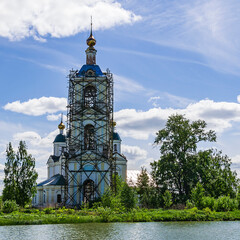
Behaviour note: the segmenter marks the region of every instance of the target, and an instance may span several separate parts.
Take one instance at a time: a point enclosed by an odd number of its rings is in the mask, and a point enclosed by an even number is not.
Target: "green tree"
[[[226,155],[222,155],[222,153],[212,149],[204,151],[198,151],[198,158],[196,162],[197,166],[196,170],[198,177],[198,179],[201,183],[207,195],[217,198],[221,196],[228,196],[228,195],[232,198],[236,197],[236,194],[239,180],[238,180],[236,172],[231,170],[231,159]]]
[[[155,139],[155,143],[160,145],[160,151],[161,155],[160,160],[151,163],[152,169],[152,175],[156,185],[161,189],[164,185],[172,194],[176,201],[184,202],[190,197],[191,189],[195,186],[198,181],[198,175],[196,175],[197,146],[198,143],[208,141],[212,142],[216,140],[216,134],[213,130],[206,131],[206,122],[201,120],[191,122],[182,115],[173,115],[168,118],[165,128],[157,132],[157,135]]]
[[[141,173],[138,175],[137,180],[136,187],[137,185],[137,193],[138,193],[141,206],[144,207],[148,208],[150,204],[150,199],[151,201],[149,194],[150,196],[150,181],[149,176],[147,172],[146,168],[142,167],[141,169]]]
[[[5,174],[4,182],[3,197],[3,201],[10,200],[15,200],[17,204],[23,207],[30,202],[32,197],[36,192],[36,182],[38,175],[35,169],[35,160],[32,155],[27,153],[27,148],[25,142],[20,141],[17,153],[15,153],[10,142],[6,149],[7,157],[4,170]]]

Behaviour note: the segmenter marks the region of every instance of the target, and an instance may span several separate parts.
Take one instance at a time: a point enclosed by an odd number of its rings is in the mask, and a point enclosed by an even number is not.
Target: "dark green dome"
[[[118,133],[117,132],[113,132],[113,140],[121,140],[121,139]]]
[[[57,142],[66,142],[66,140],[65,135],[64,135],[60,133],[60,134],[57,135],[54,141],[54,143]]]

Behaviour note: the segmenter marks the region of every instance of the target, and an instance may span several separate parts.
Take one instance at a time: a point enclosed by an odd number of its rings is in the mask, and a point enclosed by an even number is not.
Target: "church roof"
[[[54,143],[57,142],[66,142],[66,140],[65,135],[64,135],[60,133],[60,134],[57,135],[54,141]]]
[[[88,70],[92,70],[94,71],[96,76],[104,76],[104,75],[101,70],[99,66],[97,65],[89,65],[85,64],[85,66],[84,64],[78,73],[78,76],[85,76],[85,74]]]
[[[113,132],[113,140],[121,140],[121,139],[118,133],[117,132]]]
[[[51,155],[51,159],[52,158],[54,162],[58,162],[60,158],[60,156]]]
[[[58,174],[55,175],[48,179],[38,184],[37,186],[45,186],[60,185],[65,185],[65,179],[62,175]]]

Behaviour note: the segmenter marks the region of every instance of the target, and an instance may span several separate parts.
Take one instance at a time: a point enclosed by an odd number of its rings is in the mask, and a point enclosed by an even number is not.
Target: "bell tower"
[[[115,164],[113,156],[113,80],[112,75],[109,70],[104,73],[96,63],[96,54],[97,50],[94,48],[96,41],[92,33],[92,22],[91,25],[91,30],[89,38],[87,39],[86,60],[86,64],[83,65],[80,70],[71,70],[69,76],[68,108],[67,121],[67,150],[65,154],[65,159],[62,164],[62,170],[65,174],[66,184],[63,188],[64,204],[67,206],[79,206],[85,203],[93,201],[101,196],[108,187],[112,185],[112,177],[115,170]]]

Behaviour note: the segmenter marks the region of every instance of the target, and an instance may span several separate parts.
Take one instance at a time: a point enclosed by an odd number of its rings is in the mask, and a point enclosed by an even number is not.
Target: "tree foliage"
[[[141,207],[148,208],[157,208],[161,206],[163,206],[163,201],[162,194],[156,186],[154,186],[154,184],[152,180],[150,178],[148,173],[147,172],[146,168],[142,167],[141,170],[140,174],[138,175],[137,180],[136,187],[139,198],[139,202]]]
[[[7,157],[4,170],[5,175],[4,182],[3,197],[3,201],[10,200],[15,200],[17,204],[23,207],[30,202],[32,197],[36,192],[36,182],[38,174],[35,170],[35,160],[32,155],[27,153],[27,148],[25,142],[20,141],[18,150],[15,154],[11,143],[8,144],[6,152],[7,153]]]
[[[101,199],[101,200],[103,207],[108,207],[114,210],[121,211],[125,210],[126,209],[131,209],[135,207],[137,202],[137,198],[135,190],[133,187],[131,187],[118,176],[114,176],[115,182],[115,191],[113,191],[109,189],[104,193]]]
[[[210,150],[197,152],[198,143],[209,141],[210,142],[216,142],[216,133],[211,130],[206,130],[207,125],[205,121],[201,120],[191,122],[182,115],[173,115],[168,118],[165,128],[157,132],[155,143],[160,145],[160,160],[151,163],[152,169],[152,175],[155,182],[158,187],[168,189],[172,194],[176,202],[184,202],[190,198],[191,191],[199,181],[200,182],[209,195],[215,197],[228,194],[233,195],[237,186],[237,182],[236,173],[232,172],[230,168],[231,162],[227,156],[222,156],[221,152]]]

